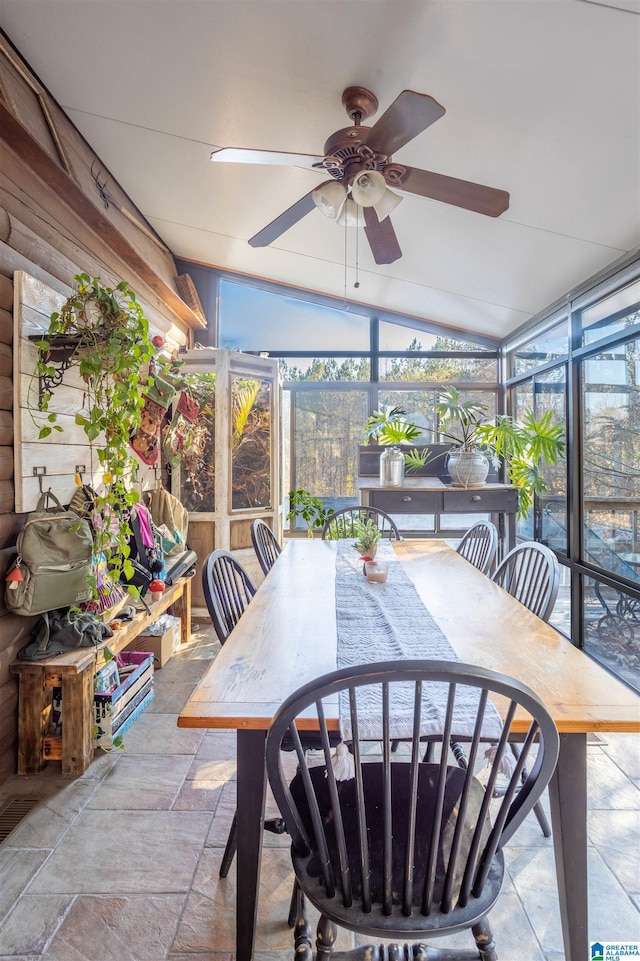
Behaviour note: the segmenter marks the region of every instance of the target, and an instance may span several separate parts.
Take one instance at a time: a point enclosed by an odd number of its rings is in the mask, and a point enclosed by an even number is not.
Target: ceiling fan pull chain
[[[355,241],[355,277],[354,288],[358,289],[360,285],[359,278],[359,233],[358,224],[356,220]]]
[[[347,223],[345,217],[344,232],[344,300],[345,308],[347,305]]]

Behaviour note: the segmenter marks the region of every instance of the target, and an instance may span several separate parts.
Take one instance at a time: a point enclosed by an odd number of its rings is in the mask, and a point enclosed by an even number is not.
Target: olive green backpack
[[[91,599],[91,589],[88,579],[92,572],[93,540],[89,522],[74,512],[64,509],[57,498],[50,491],[42,494],[35,511],[29,515],[17,539],[17,558],[5,576],[5,601],[8,610],[16,614],[30,616],[78,604]],[[50,499],[56,505],[49,509],[47,505]]]

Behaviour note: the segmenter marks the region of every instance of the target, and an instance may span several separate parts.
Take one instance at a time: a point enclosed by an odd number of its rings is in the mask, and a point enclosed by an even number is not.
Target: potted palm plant
[[[497,467],[503,458],[508,481],[519,490],[518,516],[524,517],[533,503],[534,495],[544,492],[546,485],[542,475],[544,464],[556,464],[566,448],[563,425],[554,422],[554,412],[550,410],[537,420],[531,411],[527,411],[519,422],[506,415],[498,415],[493,422],[486,420],[486,405],[471,399],[464,399],[456,387],[448,386],[434,406],[434,410],[439,417],[442,436],[453,442],[454,446],[448,456],[448,468],[453,483],[461,487],[480,486],[485,482],[490,461]],[[480,462],[481,468],[474,473],[475,462]]]
[[[428,429],[408,421],[406,410],[400,406],[383,405],[380,409],[375,411],[367,420],[364,427],[364,436],[368,445],[372,443],[379,445],[386,450],[391,447],[408,447],[411,449],[403,451],[404,467],[407,472],[419,471],[432,461],[442,456],[444,451],[433,450],[431,445],[423,444]]]
[[[388,406],[383,406],[368,418],[364,428],[364,434],[367,441],[373,441],[384,446],[415,443],[419,438],[424,436],[423,429],[407,420],[405,410],[399,406],[392,407]]]
[[[447,455],[447,465],[453,485],[466,488],[484,485],[490,466],[490,462],[494,457],[490,446],[484,437],[481,429],[486,420],[486,406],[480,402],[471,398],[463,399],[462,394],[454,387],[450,386],[443,393],[440,398],[434,405],[434,410],[439,419],[439,431],[445,439],[453,444]]]

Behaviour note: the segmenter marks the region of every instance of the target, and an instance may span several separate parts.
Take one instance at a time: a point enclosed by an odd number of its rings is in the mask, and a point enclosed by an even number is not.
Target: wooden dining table
[[[587,733],[592,732],[640,732],[640,697],[467,562],[442,540],[406,540],[394,543],[395,552],[423,602],[461,661],[498,671],[529,685],[545,703],[560,732],[560,756],[549,790],[559,901],[566,961],[584,961],[588,952],[587,915]],[[300,686],[336,668],[337,640],[336,607],[336,542],[305,538],[290,540],[240,620],[177,718],[179,727],[237,729],[237,827],[236,958],[240,961],[251,960],[254,944],[266,790],[265,739],[271,720],[282,701]],[[338,708],[331,724],[338,730]]]

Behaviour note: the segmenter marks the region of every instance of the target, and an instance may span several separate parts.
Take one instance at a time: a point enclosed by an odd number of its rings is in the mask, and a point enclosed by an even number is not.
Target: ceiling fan
[[[361,123],[373,116],[378,108],[377,97],[364,87],[352,86],[343,91],[342,102],[354,125],[334,132],[324,144],[324,156],[229,147],[212,151],[211,160],[217,162],[288,165],[326,172],[333,177],[307,193],[248,241],[254,247],[266,247],[315,208],[342,224],[363,226],[376,263],[387,264],[396,261],[402,254],[389,214],[403,198],[396,191],[419,195],[493,217],[501,215],[509,207],[509,194],[505,191],[397,163],[391,157],[395,152],[444,115],[445,109],[429,95],[404,89],[371,128]]]

